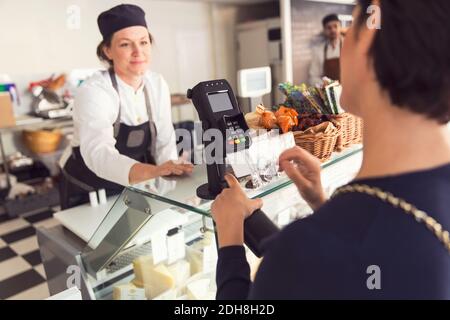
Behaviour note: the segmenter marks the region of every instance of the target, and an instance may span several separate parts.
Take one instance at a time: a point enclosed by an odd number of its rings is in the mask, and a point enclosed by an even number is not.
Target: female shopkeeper
[[[61,160],[63,170],[62,205],[63,209],[74,205],[71,201],[72,196],[82,193],[82,201],[86,201],[86,192],[105,188],[108,194],[118,193],[126,186],[162,176],[192,173],[193,164],[177,161],[175,135],[171,117],[170,95],[167,84],[160,75],[149,71],[152,38],[147,28],[144,10],[134,5],[120,5],[100,14],[98,24],[103,40],[97,50],[98,57],[109,64],[110,68],[108,72],[99,72],[87,80],[79,89],[76,96],[74,111],[75,134],[71,147]]]
[[[216,222],[220,249],[217,270],[217,298],[222,299],[445,299],[450,299],[450,241],[448,232],[450,225],[450,135],[446,124],[450,121],[450,61],[447,56],[450,49],[450,4],[449,0],[419,1],[393,0],[359,0],[354,12],[354,23],[346,37],[341,62],[343,91],[341,100],[348,110],[364,119],[364,140],[363,163],[358,175],[348,189],[327,200],[321,185],[319,162],[300,147],[289,150],[280,156],[280,165],[297,186],[301,195],[315,211],[312,216],[292,223],[267,243],[264,258],[257,272],[253,285],[250,284],[250,273],[243,245],[243,220],[262,204],[262,200],[249,200],[232,177],[227,178],[231,188],[224,191],[213,204],[212,211]],[[381,29],[368,28],[366,22],[370,17],[366,14],[371,3],[381,7]],[[396,199],[402,199],[422,211],[418,211]],[[355,188],[356,184],[367,186]],[[372,188],[381,189],[374,193]]]

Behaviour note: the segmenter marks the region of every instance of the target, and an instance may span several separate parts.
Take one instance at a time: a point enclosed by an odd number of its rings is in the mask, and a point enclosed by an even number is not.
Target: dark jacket
[[[254,282],[250,283],[250,274],[243,247],[228,247],[220,249],[217,270],[218,299],[427,299],[450,299],[450,254],[434,234],[411,216],[371,196],[353,193],[338,196],[329,201],[311,216],[290,224],[271,240]],[[388,177],[358,180],[351,183],[365,184],[388,191],[421,209],[441,223],[445,230],[450,230],[450,164],[434,169]]]

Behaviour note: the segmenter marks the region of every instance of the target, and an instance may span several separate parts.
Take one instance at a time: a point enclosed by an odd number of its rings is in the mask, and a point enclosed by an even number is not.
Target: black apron
[[[106,190],[108,196],[120,193],[125,187],[99,177],[87,167],[84,160],[81,155],[80,147],[73,147],[72,154],[62,169],[60,192],[61,199],[60,199],[62,210],[66,209],[79,204],[87,202],[89,192],[104,189]],[[149,121],[137,126],[129,126],[120,122],[121,114],[121,106],[119,101],[119,111],[117,119],[113,125],[116,142],[115,147],[121,154],[143,163],[155,164],[156,128],[152,115],[150,100],[147,88],[144,88],[145,98]],[[109,74],[114,88],[120,97],[117,81],[113,70],[109,70]],[[75,203],[71,204],[71,197],[76,197]],[[121,168],[116,169],[121,170]]]
[[[332,58],[328,59],[327,54],[329,43],[328,45],[328,41],[324,48],[324,64],[323,73],[324,75],[332,80],[336,80],[340,81],[340,58]],[[342,38],[340,41],[340,51],[342,51]]]

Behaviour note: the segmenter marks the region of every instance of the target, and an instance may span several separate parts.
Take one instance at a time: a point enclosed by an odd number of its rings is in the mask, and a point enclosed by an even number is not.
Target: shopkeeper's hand
[[[191,174],[193,170],[193,165],[185,161],[168,161],[160,165],[154,165],[142,163],[136,163],[131,169],[129,175],[129,183],[133,185],[134,184],[164,176],[175,175]]]
[[[230,175],[226,175],[225,178],[228,184],[229,188],[225,188],[212,204],[211,211],[216,224],[217,235],[218,235],[219,248],[230,246],[243,245],[244,241],[244,220],[250,216],[253,212],[262,207],[263,203],[261,199],[249,199],[234,176]]]
[[[327,197],[323,189],[321,181],[321,165],[319,160],[307,151],[297,146],[287,150],[281,154],[279,160],[280,170],[284,171],[297,187],[300,194],[313,210],[317,210],[321,205],[327,201]]]
[[[190,163],[183,161],[174,161],[170,160],[156,167],[157,171],[157,176],[163,176],[178,175],[178,176],[186,174],[191,174],[193,170],[193,165]]]

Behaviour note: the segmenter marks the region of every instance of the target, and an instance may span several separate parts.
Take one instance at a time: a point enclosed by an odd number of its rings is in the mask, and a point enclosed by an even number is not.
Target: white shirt
[[[324,51],[326,43],[327,42],[323,42],[316,46],[312,50],[312,59],[309,71],[309,85],[315,85],[319,83],[322,83],[322,79],[324,75],[323,71],[324,67]],[[331,44],[328,45],[327,52],[327,59],[339,58],[341,54],[341,47],[339,41],[334,49]]]
[[[121,109],[121,122],[127,125],[136,126],[148,121],[148,115],[145,102],[144,85],[149,89],[149,94],[152,110],[152,115],[156,126],[157,134],[155,160],[158,165],[170,160],[177,160],[175,132],[172,124],[170,94],[168,86],[162,76],[153,72],[146,73],[143,85],[136,91],[116,76],[119,90],[120,98],[112,85],[108,72],[103,71],[96,73],[84,82],[77,91],[75,99],[73,115],[74,125],[74,137],[70,145],[65,151],[60,161],[62,168],[72,153],[72,147],[80,147],[81,154],[88,168],[101,178],[125,186],[129,185],[129,173],[132,166],[138,162],[120,153],[115,147],[116,141],[114,134],[113,125],[118,117],[119,105],[119,98]]]

